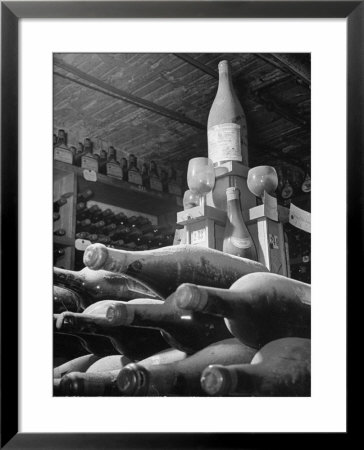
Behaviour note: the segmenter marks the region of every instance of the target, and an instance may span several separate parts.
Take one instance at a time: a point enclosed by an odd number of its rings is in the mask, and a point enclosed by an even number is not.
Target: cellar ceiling
[[[54,132],[61,128],[68,132],[68,145],[74,145],[88,137],[92,139],[96,152],[111,145],[115,147],[120,155],[134,153],[138,158],[148,161],[152,159],[184,169],[190,158],[197,156],[207,156],[207,134],[206,127],[209,111],[217,90],[218,80],[217,64],[225,58],[231,62],[234,88],[247,116],[250,166],[267,164],[298,172],[303,177],[306,166],[310,161],[310,54],[268,54],[198,53],[186,54],[98,53],[76,54],[56,53],[54,57]]]

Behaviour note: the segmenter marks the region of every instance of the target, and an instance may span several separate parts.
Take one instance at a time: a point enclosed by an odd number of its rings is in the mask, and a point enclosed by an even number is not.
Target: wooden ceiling
[[[73,54],[57,53],[54,57],[54,129],[64,128],[68,135],[68,141],[71,145],[90,137],[94,142],[96,150],[113,145],[120,154],[131,153],[147,161],[152,159],[184,169],[190,158],[197,156],[207,156],[207,136],[206,127],[209,111],[216,93],[218,81],[217,67],[219,60],[228,59],[232,66],[233,82],[238,96],[247,116],[250,166],[265,164],[298,167],[303,171],[310,158],[310,54],[235,54],[195,53],[191,54],[127,53],[120,54],[102,53]]]

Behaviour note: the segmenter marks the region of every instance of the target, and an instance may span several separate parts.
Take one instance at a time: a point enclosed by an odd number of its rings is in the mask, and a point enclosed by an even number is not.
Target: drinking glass
[[[183,202],[184,210],[186,210],[194,207],[199,205],[200,199],[199,195],[196,193],[190,190],[186,190],[183,197]]]
[[[200,196],[200,204],[201,206],[205,205],[206,201],[206,194],[212,190],[214,186],[215,182],[215,172],[212,161],[206,157],[198,157],[190,160],[188,165],[187,178],[187,183],[190,190]]]
[[[265,191],[269,194],[274,193],[278,185],[278,177],[276,171],[273,167],[269,166],[258,166],[249,170],[247,180],[247,185],[249,189],[254,195],[263,199],[264,193]]]

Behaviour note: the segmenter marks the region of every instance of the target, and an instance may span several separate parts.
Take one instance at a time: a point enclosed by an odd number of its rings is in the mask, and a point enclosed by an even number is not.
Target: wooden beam
[[[63,77],[67,78],[73,82],[80,84],[90,89],[97,90],[105,94],[134,105],[138,107],[146,109],[155,113],[169,118],[170,119],[192,126],[199,129],[206,130],[206,126],[181,114],[165,108],[147,100],[140,98],[108,84],[82,71],[77,68],[58,59],[54,58],[54,65],[61,68],[66,71],[71,73],[82,80],[92,84],[86,84],[75,80],[64,75]],[[59,76],[63,75],[57,72],[55,74]]]
[[[189,55],[184,53],[175,53],[174,55],[179,58],[209,75],[218,80],[219,76],[218,72],[217,72]]]
[[[270,53],[265,54],[259,53],[254,54],[260,58],[283,71],[288,72],[294,76],[304,85],[310,88],[311,83],[310,78],[310,71],[308,67],[301,62],[293,55],[274,53],[270,54]]]

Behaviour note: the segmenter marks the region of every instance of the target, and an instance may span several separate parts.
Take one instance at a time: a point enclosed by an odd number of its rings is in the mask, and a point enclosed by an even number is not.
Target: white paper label
[[[94,158],[86,156],[83,156],[81,160],[81,167],[84,169],[92,170],[96,172],[98,172],[98,160]]]
[[[243,249],[252,247],[252,243],[251,239],[247,238],[243,238],[245,239],[235,237],[231,237],[231,242],[235,247]]]
[[[58,148],[56,148],[54,152],[54,159],[58,161],[64,162],[70,164],[74,163],[73,162],[73,156],[72,152],[66,149]]]
[[[91,181],[96,182],[97,180],[97,173],[95,171],[91,170],[84,169],[83,174],[84,178],[88,181]]]
[[[311,233],[311,213],[305,211],[297,207],[291,203],[290,207],[289,216],[289,223],[296,227],[305,231],[309,233]]]
[[[240,134],[240,125],[232,123],[223,123],[225,124],[216,125],[208,129],[208,154],[213,163],[215,163],[226,160],[242,161]]]
[[[201,230],[196,230],[191,233],[191,244],[194,245],[198,244],[205,241],[205,235],[206,237],[205,229],[199,229]]]
[[[113,163],[107,163],[106,168],[106,172],[108,176],[120,179],[122,179],[122,171],[121,167],[117,164]]]
[[[76,239],[75,242],[75,247],[77,250],[84,251],[90,244],[91,246],[91,241],[82,239]]]

